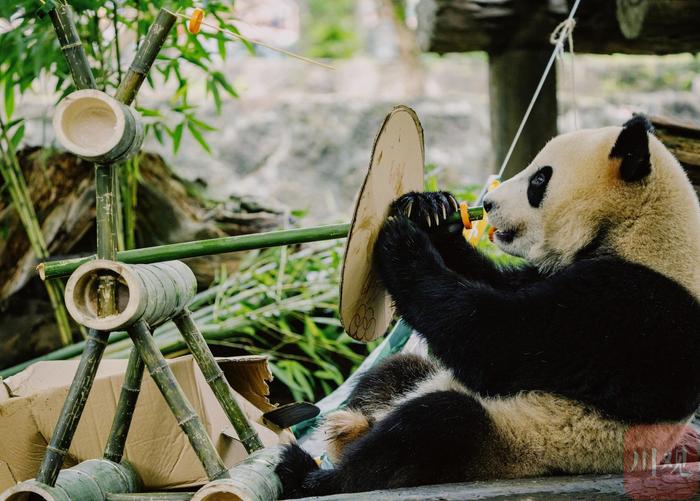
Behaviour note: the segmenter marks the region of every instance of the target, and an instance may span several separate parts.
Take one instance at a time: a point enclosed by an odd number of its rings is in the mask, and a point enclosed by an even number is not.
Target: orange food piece
[[[471,229],[472,227],[471,221],[469,217],[468,206],[467,201],[462,201],[459,205],[459,210],[461,218],[463,224],[466,229]]]
[[[204,18],[204,10],[200,8],[196,8],[193,13],[189,20],[188,29],[192,34],[196,34],[200,32],[202,22]]]

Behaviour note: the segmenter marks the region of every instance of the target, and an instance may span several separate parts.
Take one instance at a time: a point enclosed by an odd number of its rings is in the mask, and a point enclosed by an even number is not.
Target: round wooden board
[[[372,252],[378,232],[387,215],[388,208],[391,202],[401,195],[411,191],[422,191],[424,175],[424,151],[423,130],[416,114],[411,108],[397,105],[386,117],[375,139],[368,171],[355,204],[351,227],[346,244],[341,280],[340,303],[340,314],[342,325],[350,336],[360,341],[368,342],[384,335],[391,322],[394,313],[390,297],[379,283],[372,270]]]

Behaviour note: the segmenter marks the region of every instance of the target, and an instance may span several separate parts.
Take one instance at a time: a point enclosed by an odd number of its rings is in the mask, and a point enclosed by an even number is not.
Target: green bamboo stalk
[[[107,494],[106,500],[109,501],[190,501],[195,492],[181,492],[173,491],[171,492],[147,492],[132,494],[120,494],[122,493]]]
[[[248,453],[261,449],[263,445],[258,435],[237,403],[232,389],[226,380],[223,372],[217,363],[203,336],[194,322],[189,311],[185,308],[172,319],[180,332],[203,374],[207,382],[216,396],[243,445]]]
[[[120,83],[115,95],[116,99],[126,104],[130,104],[134,99],[149,71],[176,20],[176,16],[164,9],[161,9],[155,21],[150,28],[145,38],[138,48],[138,51],[126,75]]]
[[[0,155],[4,158],[0,163],[0,174],[5,180],[14,206],[17,211],[32,249],[37,259],[44,260],[49,256],[48,249],[30,196],[29,191],[18,160],[17,155],[4,122],[0,117],[0,131],[7,148],[4,148],[0,141]],[[57,280],[49,280],[45,285],[55,318],[62,346],[69,345],[72,341],[72,330],[66,310],[62,300],[63,292],[63,287],[61,282]]]
[[[123,456],[126,440],[139,394],[145,365],[138,351],[132,347],[114,418],[104,453],[104,458],[119,463]]]
[[[83,410],[103,352],[106,346],[108,333],[91,329],[88,333],[88,337],[83,354],[80,360],[76,374],[70,387],[60,415],[36,478],[40,482],[51,486],[55,484],[60,469],[71,442]]]
[[[337,224],[314,227],[276,231],[171,244],[123,251],[117,253],[116,260],[130,264],[144,264],[168,260],[174,260],[256,249],[305,243],[343,238],[347,237],[350,228],[350,224]],[[39,265],[37,269],[42,279],[61,277],[69,275],[81,265],[93,259],[94,255],[86,257],[47,261]],[[468,209],[471,220],[478,220],[483,218],[483,207],[473,207]],[[460,221],[460,214],[456,213],[447,219],[452,222]]]
[[[116,260],[129,264],[146,264],[162,261],[248,250],[326,240],[346,237],[349,230],[348,223],[310,228],[286,230],[205,240],[128,250],[117,253]],[[37,269],[43,279],[61,277],[69,275],[81,265],[93,259],[94,255],[88,257],[49,261],[40,264]]]
[[[158,387],[176,418],[178,423],[187,436],[195,452],[199,458],[210,480],[228,477],[228,472],[213,443],[200,419],[188,401],[181,387],[175,378],[172,371],[158,349],[148,328],[142,320],[129,328],[129,335],[150,373],[152,378]]]
[[[71,72],[74,84],[77,89],[95,89],[97,86],[92,72],[83,46],[80,39],[73,18],[72,8],[67,3],[55,2],[55,8],[51,10],[49,14],[55,30],[60,45]]]
[[[71,385],[36,479],[40,482],[49,486],[54,486],[68,449],[83,411],[108,339],[108,333],[90,330],[85,345],[76,374]],[[54,29],[71,72],[75,86],[79,89],[96,89],[96,83],[74,23],[71,9],[68,4],[59,3],[50,13]],[[105,201],[104,192],[110,188],[104,184],[104,177],[111,175],[108,169],[97,166],[96,171],[96,195],[98,216],[104,209],[104,203],[100,207],[100,200]],[[105,239],[111,241],[110,228],[105,228],[104,217],[98,217],[97,226],[98,242],[102,242],[103,248],[98,245],[98,253],[107,254]],[[113,301],[103,297],[101,309],[108,311],[114,307]],[[104,282],[102,290],[108,297],[111,289],[108,282]]]

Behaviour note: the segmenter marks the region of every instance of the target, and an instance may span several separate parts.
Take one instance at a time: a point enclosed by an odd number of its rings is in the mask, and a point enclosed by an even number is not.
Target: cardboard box
[[[78,364],[77,360],[36,363],[17,375],[0,382],[0,493],[20,481],[35,477]],[[204,470],[191,447],[150,376],[146,372],[126,445],[126,458],[134,465],[148,490],[199,485],[207,481]],[[87,459],[101,457],[109,433],[126,367],[126,360],[102,360],[91,392],[64,465],[69,467]],[[267,399],[268,391],[267,381],[272,377],[265,357],[253,356],[217,359],[236,395],[237,401],[249,418],[266,446],[293,441],[291,431],[276,429],[262,422],[262,413],[274,408]],[[170,360],[169,364],[188,399],[200,417],[226,465],[230,467],[244,459],[247,455],[214,395],[191,356]]]

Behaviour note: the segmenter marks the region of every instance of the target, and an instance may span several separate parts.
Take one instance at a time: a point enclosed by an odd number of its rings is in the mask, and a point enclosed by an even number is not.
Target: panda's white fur
[[[488,214],[489,221],[496,227],[518,227],[523,234],[510,244],[496,238],[495,243],[508,253],[525,258],[546,272],[554,271],[570,264],[581,247],[593,238],[602,221],[612,220],[609,245],[614,252],[627,260],[638,263],[664,274],[685,287],[700,299],[700,210],[697,196],[680,164],[655,136],[649,136],[649,151],[653,168],[644,183],[627,183],[619,178],[620,159],[608,158],[622,127],[607,127],[599,129],[587,129],[564,134],[551,140],[526,169],[501,185],[488,196],[497,208]],[[548,186],[546,211],[529,206],[525,193],[529,177],[542,165],[554,165],[556,172]]]
[[[489,221],[497,230],[494,242],[505,252],[527,259],[544,279],[570,268],[590,246],[595,256],[610,256],[657,272],[684,288],[696,301],[700,301],[700,203],[680,164],[654,136],[647,136],[650,171],[632,182],[621,178],[622,163],[639,160],[635,151],[612,154],[626,130],[620,126],[575,131],[552,139],[526,169],[487,195]],[[381,474],[363,484],[359,476],[372,477],[359,463],[375,460],[371,451],[364,453],[356,447],[369,446],[371,430],[390,435],[397,427],[410,428],[398,413],[414,412],[414,403],[431,401],[431,396],[462,395],[478,404],[487,414],[489,443],[479,445],[481,469],[468,467],[463,479],[536,476],[554,472],[581,473],[621,472],[625,448],[653,446],[668,451],[679,439],[694,409],[672,419],[649,419],[654,426],[631,425],[624,419],[610,418],[590,404],[538,389],[493,396],[470,387],[440,360],[423,367],[424,362],[408,358],[379,371],[355,392],[364,395],[361,402],[327,416],[324,427],[332,459],[340,465],[333,475],[310,477],[304,494],[323,493],[323,483],[332,492],[437,481],[438,469],[426,480],[417,479],[419,468],[411,478],[409,465],[384,485]],[[430,293],[419,300],[410,299],[410,281],[392,286],[390,277],[403,275],[402,266],[412,257],[409,251],[404,256],[397,238],[390,244],[381,241],[382,251],[375,251],[375,258],[384,259],[379,269],[404,318],[414,319],[418,330],[427,325],[415,313],[432,306]],[[553,170],[539,206],[531,204],[528,191],[532,178],[545,165]],[[396,373],[416,363],[416,379],[398,387]],[[447,250],[440,249],[446,266],[452,266]],[[409,239],[415,237],[406,226],[401,227]],[[408,240],[403,245],[409,248],[421,246]],[[382,377],[396,390],[381,386]],[[681,314],[696,315],[692,306]],[[629,127],[640,127],[640,121],[635,119]],[[410,199],[414,210],[420,199]],[[569,333],[564,330],[558,333],[564,340]],[[429,346],[438,333],[427,338]],[[425,415],[426,422],[432,422],[433,416]],[[655,336],[663,338],[664,332],[654,332]],[[373,468],[384,471],[378,462]],[[433,259],[428,251],[423,259]],[[410,300],[410,308],[400,308]],[[344,451],[352,449],[352,459]],[[431,208],[439,214],[441,206]],[[518,291],[517,278],[512,289]],[[693,339],[692,350],[699,349]],[[425,411],[439,413],[440,408]],[[483,445],[492,449],[484,453]],[[468,332],[469,322],[462,326]]]

